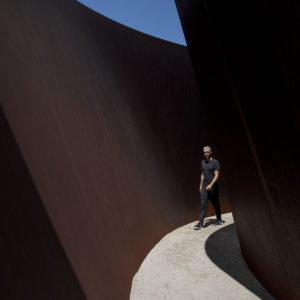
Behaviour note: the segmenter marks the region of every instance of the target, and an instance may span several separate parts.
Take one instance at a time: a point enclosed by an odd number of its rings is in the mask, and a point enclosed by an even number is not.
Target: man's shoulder
[[[215,169],[219,171],[220,171],[220,164],[218,160],[214,159],[213,160],[213,164]]]
[[[205,160],[202,160],[200,165],[201,167],[202,172],[205,167]]]

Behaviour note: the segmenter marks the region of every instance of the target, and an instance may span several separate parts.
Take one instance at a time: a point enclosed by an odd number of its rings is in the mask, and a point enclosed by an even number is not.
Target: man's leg
[[[208,192],[206,191],[202,191],[201,194],[201,209],[199,221],[201,225],[202,223],[203,225],[204,221],[206,215],[208,202]]]
[[[217,187],[215,190],[212,190],[211,199],[211,201],[214,207],[216,215],[217,220],[216,224],[222,224],[223,222],[221,218],[221,212],[219,200],[219,191]]]
[[[204,188],[204,191],[201,191],[200,196],[201,194],[201,208],[199,221],[194,227],[195,230],[197,230],[201,228],[203,228],[205,215],[206,215],[208,200],[208,194],[205,190],[205,186]]]

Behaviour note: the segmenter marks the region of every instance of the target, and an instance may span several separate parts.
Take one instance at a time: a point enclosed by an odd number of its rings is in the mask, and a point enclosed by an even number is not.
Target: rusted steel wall
[[[23,170],[28,169],[27,180],[32,189],[36,188],[36,201],[40,201],[40,215],[44,206],[50,219],[43,218],[49,229],[52,223],[66,255],[64,259],[60,255],[61,262],[54,260],[53,265],[62,264],[56,269],[67,268],[69,261],[86,297],[90,299],[126,299],[129,295],[132,277],[148,252],[165,233],[198,217],[200,207],[198,188],[202,146],[211,141],[209,128],[190,61],[187,48],[160,40],[135,31],[107,19],[74,1],[48,0],[9,1],[3,0],[0,4],[0,35],[2,40],[0,50],[0,102],[25,164],[19,166]],[[24,242],[27,247],[33,247],[38,258],[43,258],[46,250],[33,240],[26,238],[30,227],[24,226]],[[28,268],[21,251],[15,249],[20,242],[20,236],[13,244],[5,243],[6,252],[14,248],[19,266]],[[24,201],[13,194],[8,193],[3,200],[3,209],[15,221],[19,216],[8,210],[10,201]],[[63,276],[70,276],[70,293],[79,290],[71,271]],[[56,248],[60,247],[55,235],[45,232],[45,243],[57,243]],[[46,280],[52,280],[48,270],[50,262],[45,261],[42,272]],[[223,211],[229,210],[225,187],[222,200]],[[7,232],[17,230],[11,221]],[[17,155],[12,151],[9,159],[14,160]],[[35,216],[36,226],[40,226],[39,216]],[[32,222],[26,214],[24,224]],[[31,278],[31,270],[27,269],[26,277]],[[11,179],[10,186],[18,183]],[[26,275],[19,274],[18,281]],[[12,283],[4,288],[10,290]],[[215,156],[219,158],[217,150]]]
[[[0,106],[0,175],[1,185],[0,194],[1,202],[0,235],[1,246],[0,251],[0,278],[1,284],[0,299],[42,299],[53,300],[74,299],[82,300],[86,299],[55,232],[28,171],[25,165],[2,109]]]
[[[180,17],[200,89],[207,112],[212,110],[217,118],[212,133],[212,138],[216,139],[217,147],[222,154],[223,172],[243,254],[254,273],[277,299],[300,299],[300,221],[299,217],[300,207],[299,171],[300,166],[299,155],[299,61],[300,57],[299,36],[299,15],[294,1],[280,1],[276,3],[268,1],[187,1],[175,0]]]

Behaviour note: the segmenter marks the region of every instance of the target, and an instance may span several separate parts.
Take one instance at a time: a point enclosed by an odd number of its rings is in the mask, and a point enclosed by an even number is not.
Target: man
[[[224,223],[221,218],[221,213],[219,201],[219,188],[218,181],[220,169],[220,165],[218,161],[212,157],[212,150],[210,146],[205,146],[203,149],[205,159],[201,163],[201,176],[200,185],[199,189],[201,197],[201,209],[199,222],[194,226],[194,229],[197,230],[204,228],[204,219],[207,211],[208,199],[210,199],[214,207],[216,214],[217,220],[214,225],[220,225]]]

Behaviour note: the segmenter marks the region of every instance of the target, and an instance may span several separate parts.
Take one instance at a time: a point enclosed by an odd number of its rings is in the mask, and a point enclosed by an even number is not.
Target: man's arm
[[[218,180],[219,176],[219,172],[220,171],[216,170],[214,172],[215,175],[212,181],[206,188],[207,191],[210,191],[217,180]]]
[[[201,173],[201,177],[199,190],[201,193],[203,183],[204,175],[203,170]]]

